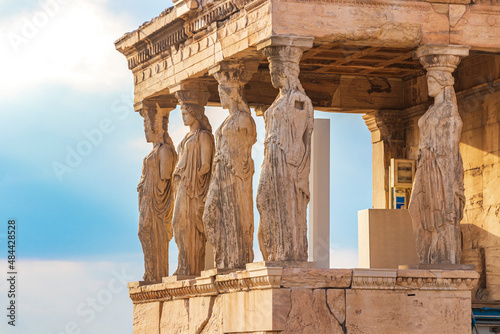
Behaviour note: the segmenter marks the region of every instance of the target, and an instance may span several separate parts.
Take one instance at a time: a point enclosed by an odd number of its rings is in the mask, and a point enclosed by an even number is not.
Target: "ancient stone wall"
[[[247,269],[220,276],[208,270],[196,279],[175,281],[172,277],[166,278],[163,283],[141,286],[139,282],[129,283],[129,291],[134,304],[134,334],[237,333],[259,334],[268,333],[305,333],[328,334],[357,333],[470,333],[470,290],[477,282],[478,273],[471,271],[372,269],[325,269],[266,267],[268,263],[262,262],[247,265]]]

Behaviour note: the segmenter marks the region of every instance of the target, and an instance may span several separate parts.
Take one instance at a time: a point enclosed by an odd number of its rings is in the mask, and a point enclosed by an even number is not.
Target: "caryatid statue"
[[[420,263],[427,264],[459,264],[461,255],[460,222],[463,216],[465,201],[463,180],[464,176],[463,164],[459,148],[462,128],[462,121],[458,111],[456,96],[453,85],[454,81],[452,73],[460,62],[460,56],[467,56],[469,47],[465,46],[434,46],[421,47],[416,53],[427,72],[428,95],[434,98],[434,103],[418,121],[418,126],[420,131],[417,167],[411,198],[409,204],[409,211],[412,221]]]
[[[250,79],[252,73],[246,70],[243,64],[223,62],[210,70],[219,83],[218,87],[222,108],[229,110],[229,115],[217,130],[215,134],[216,140],[216,151],[214,161],[214,167],[203,218],[207,239],[214,247],[216,268],[222,269],[229,268],[242,268],[247,263],[253,262],[253,241],[254,225],[252,179],[254,172],[254,163],[251,155],[252,147],[256,140],[256,126],[244,96],[244,86]]]
[[[185,125],[189,127],[189,131],[178,147],[179,158],[173,176],[176,194],[173,217],[173,227],[178,250],[178,268],[175,275],[199,275],[204,268],[205,262],[205,256],[206,238],[202,219],[211,176],[212,163],[214,154],[214,140],[210,123],[204,113],[204,107],[208,99],[208,92],[201,91],[195,87],[187,87],[175,93],[181,105],[182,118]]]
[[[175,108],[175,104],[171,107],[163,108],[157,103],[144,101],[140,107],[140,115],[143,116],[146,140],[153,144],[153,150],[144,158],[141,179],[137,188],[139,196],[139,226],[138,235],[143,248],[145,268],[144,281],[161,281],[162,277],[168,276],[168,256],[169,242],[173,237],[172,228],[173,196],[172,173],[177,161],[177,155],[168,131],[169,112]]]
[[[271,45],[263,49],[264,54],[268,58],[272,83],[274,87],[279,89],[279,94],[273,103],[264,114],[266,133],[264,145],[264,156],[256,200],[260,218],[258,233],[260,248],[265,261],[307,261],[308,255],[307,228],[307,207],[309,200],[309,180],[311,149],[311,139],[314,118],[313,107],[300,82],[298,76],[300,71],[299,62],[304,50],[300,46],[283,45],[275,46]]]

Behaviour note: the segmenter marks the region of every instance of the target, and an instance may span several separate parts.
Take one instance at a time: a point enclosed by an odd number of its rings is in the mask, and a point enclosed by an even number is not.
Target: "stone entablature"
[[[225,59],[263,61],[262,54],[255,49],[258,43],[274,35],[315,36],[315,44],[311,52],[324,45],[346,43],[349,47],[343,51],[350,62],[331,70],[356,74],[365,62],[352,57],[349,48],[354,44],[362,50],[367,46],[380,48],[381,53],[386,48],[412,49],[424,44],[433,43],[471,45],[473,50],[499,51],[498,42],[500,38],[500,7],[484,1],[471,5],[459,4],[449,1],[366,1],[362,2],[350,0],[336,1],[300,1],[226,0],[203,4],[184,13],[177,8],[167,9],[158,17],[146,23],[137,30],[125,35],[115,43],[117,49],[127,57],[129,68],[133,71],[136,90],[136,102],[159,93],[169,94],[169,87],[189,78],[206,77],[208,68]],[[390,69],[400,67],[403,73],[413,66],[405,60],[404,55],[393,64],[384,65],[383,71],[360,72],[364,75],[381,76]],[[305,76],[324,74],[304,68],[301,72]],[[366,69],[372,68],[374,64],[366,64]],[[378,8],[384,8],[384,16]],[[307,89],[308,81],[303,85]],[[387,103],[381,108],[388,108]]]
[[[129,69],[133,69],[140,65],[147,64],[149,60],[159,55],[163,58],[178,50],[181,45],[189,38],[194,36],[195,41],[200,39],[198,33],[204,30],[217,30],[217,26],[213,26],[213,23],[226,20],[232,15],[244,9],[246,5],[248,10],[263,2],[262,0],[222,0],[205,7],[203,10],[192,11],[187,15],[179,12],[175,7],[168,8],[157,17],[145,23],[135,31],[126,34],[115,43],[119,51],[127,51],[131,46],[130,53],[126,53],[128,62]]]

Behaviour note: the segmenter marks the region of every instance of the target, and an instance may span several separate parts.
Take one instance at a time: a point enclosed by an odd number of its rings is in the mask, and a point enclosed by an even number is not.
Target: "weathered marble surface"
[[[173,201],[172,173],[177,160],[177,155],[173,144],[168,132],[168,121],[169,113],[173,108],[162,108],[158,105],[144,103],[144,107],[141,111],[144,121],[145,132],[147,141],[153,143],[153,149],[143,161],[142,176],[137,188],[139,195],[139,228],[138,235],[143,248],[145,268],[144,281],[160,281],[169,274],[168,257],[169,241],[173,238],[172,223]]]
[[[330,311],[337,320],[339,324],[343,324],[345,322],[346,314],[346,301],[345,297],[346,289],[326,289],[327,297],[327,303]]]
[[[188,333],[190,325],[189,322],[189,307],[190,301],[187,299],[181,299],[177,300],[173,300],[162,304],[162,308],[160,322],[160,334],[181,334]]]
[[[287,45],[271,46],[264,47],[263,52],[268,58],[273,86],[280,89],[278,97],[265,113],[266,132],[264,157],[256,199],[260,220],[258,234],[260,248],[265,261],[279,261],[290,260],[307,261],[308,254],[307,231],[307,207],[309,200],[309,180],[311,149],[311,138],[313,127],[313,106],[301,85],[298,76],[300,71],[299,62],[303,52],[301,47]]]
[[[463,216],[465,201],[463,180],[464,176],[463,165],[459,147],[462,128],[462,121],[458,112],[457,102],[455,92],[453,87],[454,81],[452,73],[460,61],[459,55],[468,55],[468,48],[455,48],[454,47],[423,47],[417,52],[423,65],[427,71],[427,77],[429,96],[434,97],[434,103],[418,122],[420,134],[417,168],[409,206],[410,215],[412,219],[418,255],[421,263],[446,263],[453,264],[460,263],[461,247],[459,224]]]
[[[208,321],[204,326],[201,331],[196,333],[205,334],[222,334],[222,315],[223,303],[222,298],[214,298],[213,305],[209,317]]]
[[[244,268],[245,264],[253,262],[253,242],[254,224],[252,179],[254,172],[254,165],[251,153],[252,147],[256,140],[256,127],[249,108],[244,96],[244,86],[251,76],[242,63],[222,63],[215,71],[214,76],[219,83],[218,89],[223,109],[229,110],[229,115],[216,131],[216,149],[212,177],[207,197],[203,219],[207,239],[214,246],[215,260],[216,267],[220,269],[231,268]]]
[[[172,222],[175,235],[175,240],[179,250],[178,265],[175,275],[199,275],[204,268],[205,262],[205,252],[206,238],[202,218],[211,175],[211,171],[214,152],[214,141],[210,124],[204,112],[205,97],[204,102],[200,102],[201,92],[188,90],[176,92],[176,96],[181,103],[182,116],[184,123],[190,130],[179,145],[178,150],[179,158],[173,174],[176,195]]]
[[[282,331],[286,328],[287,316],[290,312],[291,302],[289,289],[255,289],[257,290],[235,292],[222,295],[223,303],[223,333],[252,333],[260,331],[266,332],[271,331]]]
[[[343,334],[344,332],[341,326],[328,307],[326,297],[326,290],[322,289],[298,289],[291,289],[291,309],[287,319],[286,328],[282,333],[285,334],[305,333],[316,334]]]
[[[136,304],[133,307],[133,334],[141,334],[152,333],[159,334],[160,330],[160,322],[162,302],[156,301],[155,302]]]
[[[347,332],[351,334],[377,333],[392,334],[403,334],[446,333],[467,334],[471,332],[470,317],[471,308],[470,291],[428,291],[416,290],[396,291],[370,290],[357,290],[347,289],[346,294],[346,324]]]

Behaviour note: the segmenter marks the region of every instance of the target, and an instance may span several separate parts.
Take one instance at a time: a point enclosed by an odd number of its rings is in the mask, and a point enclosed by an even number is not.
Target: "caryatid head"
[[[275,88],[281,89],[294,86],[293,82],[298,82],[298,78],[300,71],[299,63],[303,53],[303,50],[297,47],[287,46],[272,46],[264,49],[264,55],[268,58],[271,78],[271,82]]]
[[[244,63],[238,62],[231,62],[227,61],[218,64],[214,69],[213,76],[219,83],[218,88],[220,100],[222,108],[227,109],[231,112],[235,112],[235,109],[242,109],[242,111],[250,112],[245,99],[244,86],[251,78],[254,71],[252,70],[248,70]]]
[[[168,132],[168,127],[169,117],[170,111],[174,108],[161,108],[159,104],[156,102],[154,106],[150,104],[141,109],[140,112],[141,115],[144,119],[144,126],[146,141],[155,144],[164,142],[166,133]]]
[[[451,72],[439,70],[428,70],[427,75],[428,95],[431,97],[435,97],[442,93],[446,87],[453,87],[454,83],[454,79]]]

